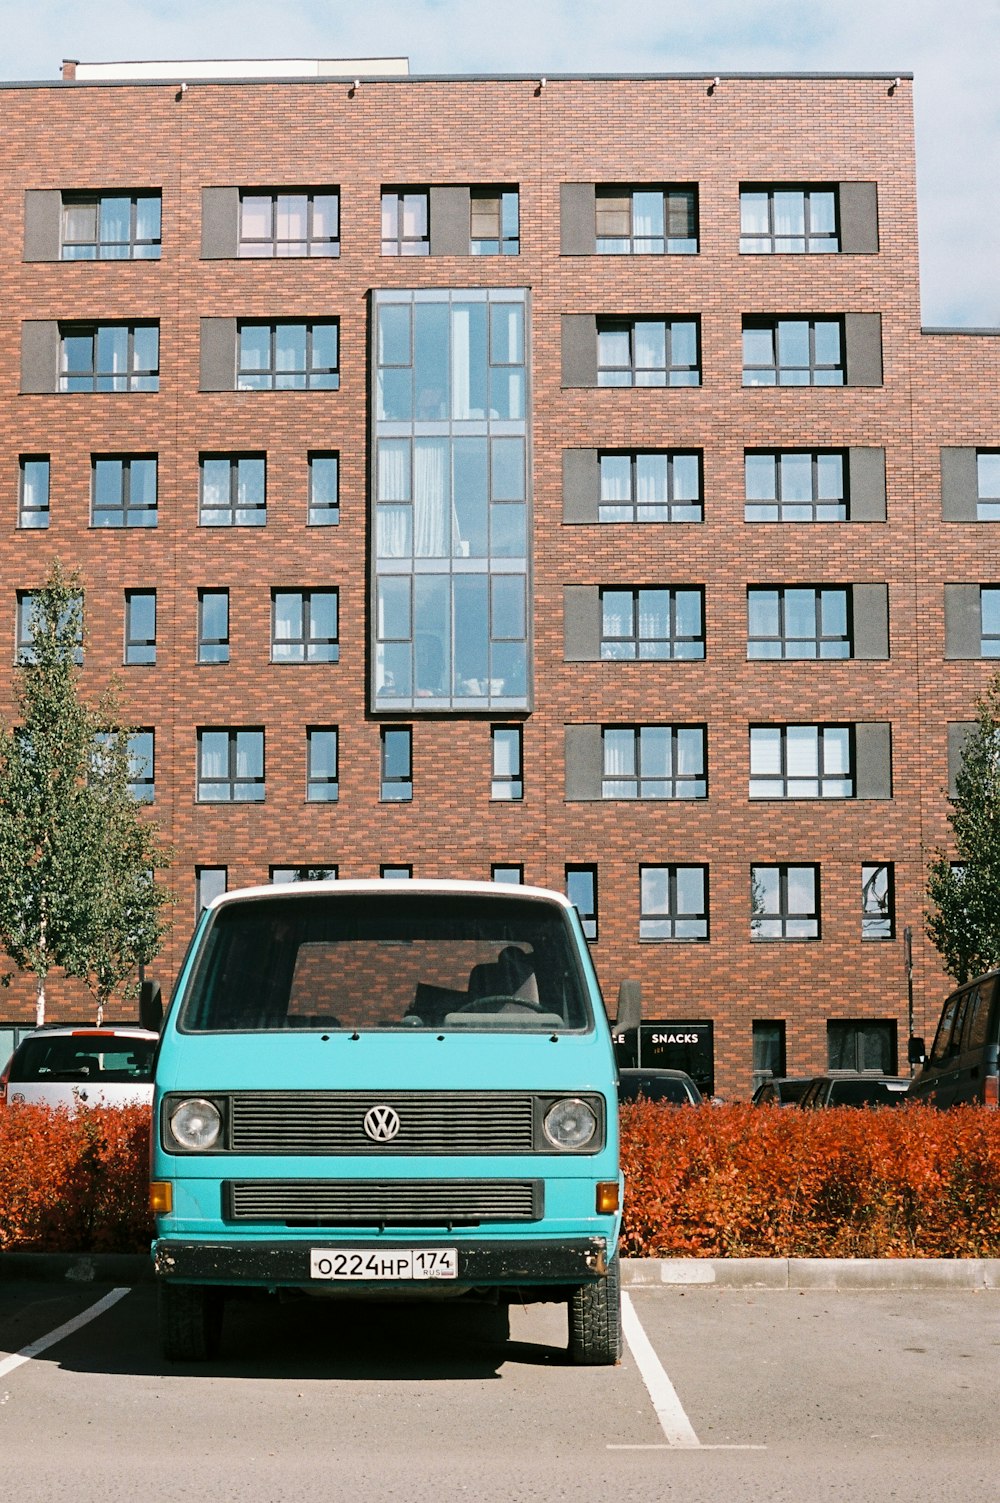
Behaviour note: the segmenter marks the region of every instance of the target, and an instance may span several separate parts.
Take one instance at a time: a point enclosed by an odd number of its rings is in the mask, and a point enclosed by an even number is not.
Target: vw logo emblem
[[[400,1120],[396,1111],[391,1107],[380,1105],[372,1108],[366,1113],[363,1122],[365,1132],[369,1138],[376,1142],[388,1142],[396,1137],[400,1129]]]

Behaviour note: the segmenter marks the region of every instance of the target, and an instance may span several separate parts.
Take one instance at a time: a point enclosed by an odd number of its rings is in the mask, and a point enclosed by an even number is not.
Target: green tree
[[[167,909],[174,895],[156,879],[156,872],[170,866],[171,853],[161,844],[159,826],[141,817],[132,787],[141,769],[134,764],[129,742],[129,729],[122,725],[116,702],[108,695],[99,714],[104,726],[92,747],[87,792],[90,839],[87,864],[90,876],[80,907],[83,915],[79,938],[65,958],[66,971],[84,981],[95,995],[97,1022],[102,1023],[106,1005],[116,990],[155,956],[169,927]]]
[[[949,974],[960,984],[1000,963],[1000,673],[976,702],[978,720],[965,742],[949,816],[955,849],[954,859],[938,849],[928,867],[927,896],[931,905],[925,915],[927,934],[942,956]]]
[[[14,723],[0,726],[0,944],[15,965],[36,978],[36,1022],[45,1022],[46,979],[57,966],[76,976],[108,976],[103,956],[109,943],[108,915],[127,910],[126,894],[157,865],[155,830],[143,829],[133,805],[130,825],[114,787],[121,777],[120,758],[94,757],[95,739],[109,721],[85,702],[80,689],[83,635],[82,589],[77,573],[66,574],[57,559],[43,588],[32,596],[29,646],[22,651],[16,670]],[[145,958],[146,940],[135,947],[137,958]],[[118,901],[108,895],[113,889],[123,894]],[[150,932],[137,922],[137,935]]]

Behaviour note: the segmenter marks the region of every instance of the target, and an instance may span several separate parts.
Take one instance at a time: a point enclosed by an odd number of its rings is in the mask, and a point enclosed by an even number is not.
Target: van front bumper
[[[575,1285],[602,1279],[608,1272],[609,1249],[606,1237],[595,1236],[549,1241],[531,1239],[464,1243],[440,1239],[434,1243],[419,1241],[420,1248],[458,1247],[458,1275],[456,1280],[398,1281],[381,1285],[398,1291],[476,1287]],[[177,1283],[330,1289],[330,1281],[312,1280],[309,1270],[312,1248],[338,1248],[338,1239],[324,1239],[321,1233],[309,1241],[243,1242],[210,1241],[198,1242],[161,1238],[153,1243],[154,1270],[158,1278]],[[358,1239],[350,1242],[352,1250],[392,1251],[393,1247],[413,1247],[413,1240]],[[367,1281],[334,1281],[338,1290],[361,1292],[381,1286]]]

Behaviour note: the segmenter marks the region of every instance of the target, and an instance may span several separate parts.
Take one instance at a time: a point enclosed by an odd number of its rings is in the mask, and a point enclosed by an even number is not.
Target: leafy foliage
[[[168,861],[154,825],[142,820],[128,792],[127,730],[114,720],[112,700],[96,711],[81,696],[82,593],[78,575],[64,573],[57,559],[43,588],[32,597],[31,643],[17,665],[17,712],[14,724],[0,728],[0,944],[18,968],[35,974],[37,985],[36,1022],[44,1023],[46,978],[56,966],[90,981],[101,1003],[138,962],[152,958],[164,928],[158,914],[169,896],[149,875]],[[111,747],[95,757],[96,738],[103,731],[111,731]]]
[[[981,1257],[1000,1255],[1000,1222],[995,1214],[1000,1185],[1000,1113],[969,1107],[943,1112],[924,1106],[866,1109],[834,1108],[815,1112],[740,1104],[686,1109],[641,1101],[621,1108],[622,1156],[626,1187],[622,1250],[625,1256],[724,1257]]]
[[[976,702],[978,717],[976,728],[966,740],[949,815],[957,859],[955,863],[939,850],[929,865],[927,895],[931,906],[926,915],[927,934],[941,954],[949,973],[960,984],[1000,963],[1000,674]]]

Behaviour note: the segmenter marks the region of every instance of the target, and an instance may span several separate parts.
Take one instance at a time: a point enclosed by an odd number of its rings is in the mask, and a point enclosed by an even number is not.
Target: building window
[[[18,527],[28,529],[48,529],[50,518],[49,500],[50,488],[50,456],[21,455],[19,463],[19,486]]]
[[[601,636],[601,658],[616,660],[683,660],[703,659],[705,655],[703,592],[700,588],[639,588],[626,590],[606,588],[601,590],[602,629]]]
[[[383,188],[381,198],[381,218],[382,254],[386,256],[427,256],[430,248],[429,227],[429,194],[427,189]]]
[[[156,663],[156,590],[125,590],[125,629],[124,664],[132,666],[151,665]]]
[[[142,729],[128,734],[128,750],[130,781],[129,788],[133,798],[140,803],[152,803],[155,799],[155,737],[153,729]]]
[[[198,591],[198,663],[228,663],[230,656],[229,589],[203,589]]]
[[[981,616],[981,631],[980,656],[984,658],[993,658],[1000,657],[1000,587],[990,586],[982,586],[980,590]]]
[[[502,714],[529,708],[528,574],[530,555],[525,337],[526,293],[522,288],[377,292],[373,403],[376,420],[373,586],[373,709],[429,712],[491,710]]]
[[[848,518],[846,457],[843,451],[748,451],[745,455],[745,521],[750,522],[845,522]]]
[[[200,500],[199,525],[212,527],[261,526],[266,525],[266,463],[264,455],[204,455],[200,455]]]
[[[588,940],[597,941],[598,932],[597,866],[593,864],[582,864],[565,866],[565,886],[566,894],[577,910],[585,936]]]
[[[311,257],[330,257],[340,255],[339,222],[339,191],[335,189],[293,191],[243,190],[240,195],[238,256],[254,258]]]
[[[410,727],[386,727],[381,728],[381,786],[380,797],[382,801],[399,802],[412,800],[412,732]]]
[[[490,881],[511,885],[518,885],[523,884],[523,864],[503,864],[491,863]]]
[[[622,188],[617,186],[604,186],[595,189],[596,227],[596,250],[598,254],[621,255],[668,254],[695,254],[698,250],[697,209],[697,190],[693,187]]]
[[[837,222],[837,194],[831,187],[777,187],[752,185],[741,188],[740,197],[741,228],[740,253],[834,253],[840,250]]]
[[[883,1074],[896,1075],[898,1068],[897,1043],[897,1026],[895,1020],[837,1020],[829,1019],[827,1025],[828,1065],[831,1070],[875,1071]]]
[[[330,319],[311,322],[241,322],[238,327],[238,349],[237,390],[339,390],[339,320]]]
[[[743,386],[841,386],[845,384],[843,321],[839,318],[745,318],[743,322]]]
[[[412,880],[413,870],[412,865],[399,865],[381,864],[380,869],[380,878],[387,880]]]
[[[697,321],[692,319],[626,319],[598,318],[597,385],[602,386],[627,387],[684,387],[700,385],[700,371]]]
[[[126,259],[159,259],[161,254],[161,195],[157,192],[94,194],[62,194],[61,260]]]
[[[599,521],[603,523],[678,522],[701,522],[703,518],[702,489],[702,456],[700,451],[632,451],[628,452],[603,452],[599,455],[600,485]]]
[[[820,938],[819,881],[819,868],[814,865],[767,864],[751,866],[750,889],[751,936],[753,940],[814,940]]]
[[[605,726],[602,731],[603,753],[602,799],[680,799],[703,798],[707,796],[705,753],[706,730],[704,726],[650,725],[633,727]]]
[[[308,454],[309,477],[308,526],[337,525],[340,519],[339,498],[339,452],[315,452]]]
[[[786,1023],[782,1020],[775,1021],[753,1020],[752,1025],[752,1065],[754,1090],[765,1080],[783,1077],[787,1074],[786,1057]]]
[[[157,392],[159,388],[159,327],[157,323],[60,324],[59,369],[59,392]]]
[[[862,915],[861,932],[863,940],[878,940],[893,939],[895,934],[894,870],[891,863],[862,864]]]
[[[471,218],[470,250],[472,255],[519,255],[519,194],[517,189],[487,188],[473,188],[470,192]]]
[[[640,913],[639,938],[647,940],[692,941],[707,941],[709,937],[708,884],[708,867],[703,865],[642,865],[640,869]]]
[[[156,527],[158,518],[157,481],[157,460],[155,456],[92,456],[92,492],[91,525],[98,528]]]
[[[226,867],[196,866],[195,871],[196,899],[196,919],[213,900],[227,891],[228,872]]]
[[[855,793],[852,727],[847,725],[751,725],[750,730],[750,798],[853,798]]]
[[[337,880],[338,874],[338,866],[270,866],[269,871],[269,879],[272,884],[279,885],[302,882]]]
[[[338,727],[309,727],[306,732],[307,754],[307,779],[306,800],[312,802],[333,802],[339,799],[339,738]]]
[[[491,800],[516,801],[523,799],[523,778],[522,755],[523,746],[522,729],[521,725],[493,725],[491,729],[491,753],[492,761]]]
[[[976,455],[977,477],[977,503],[976,512],[977,520],[986,521],[1000,521],[1000,451],[979,450]]]
[[[223,729],[203,728],[198,730],[198,801],[203,802],[262,802],[265,797],[264,730],[257,728]]]
[[[29,591],[17,591],[17,602],[16,663],[21,664],[35,661],[34,635],[36,604],[34,594]],[[78,666],[83,664],[83,595],[76,596],[76,604],[67,606],[59,623],[60,630],[69,624],[70,614],[75,612],[77,621],[76,644],[73,655],[74,661]]]
[[[849,591],[843,587],[749,588],[748,593],[748,659],[843,659],[852,657],[852,637],[849,608]]]
[[[338,612],[338,590],[296,591],[272,590],[272,638],[271,661],[277,663],[335,662],[339,659]]]

